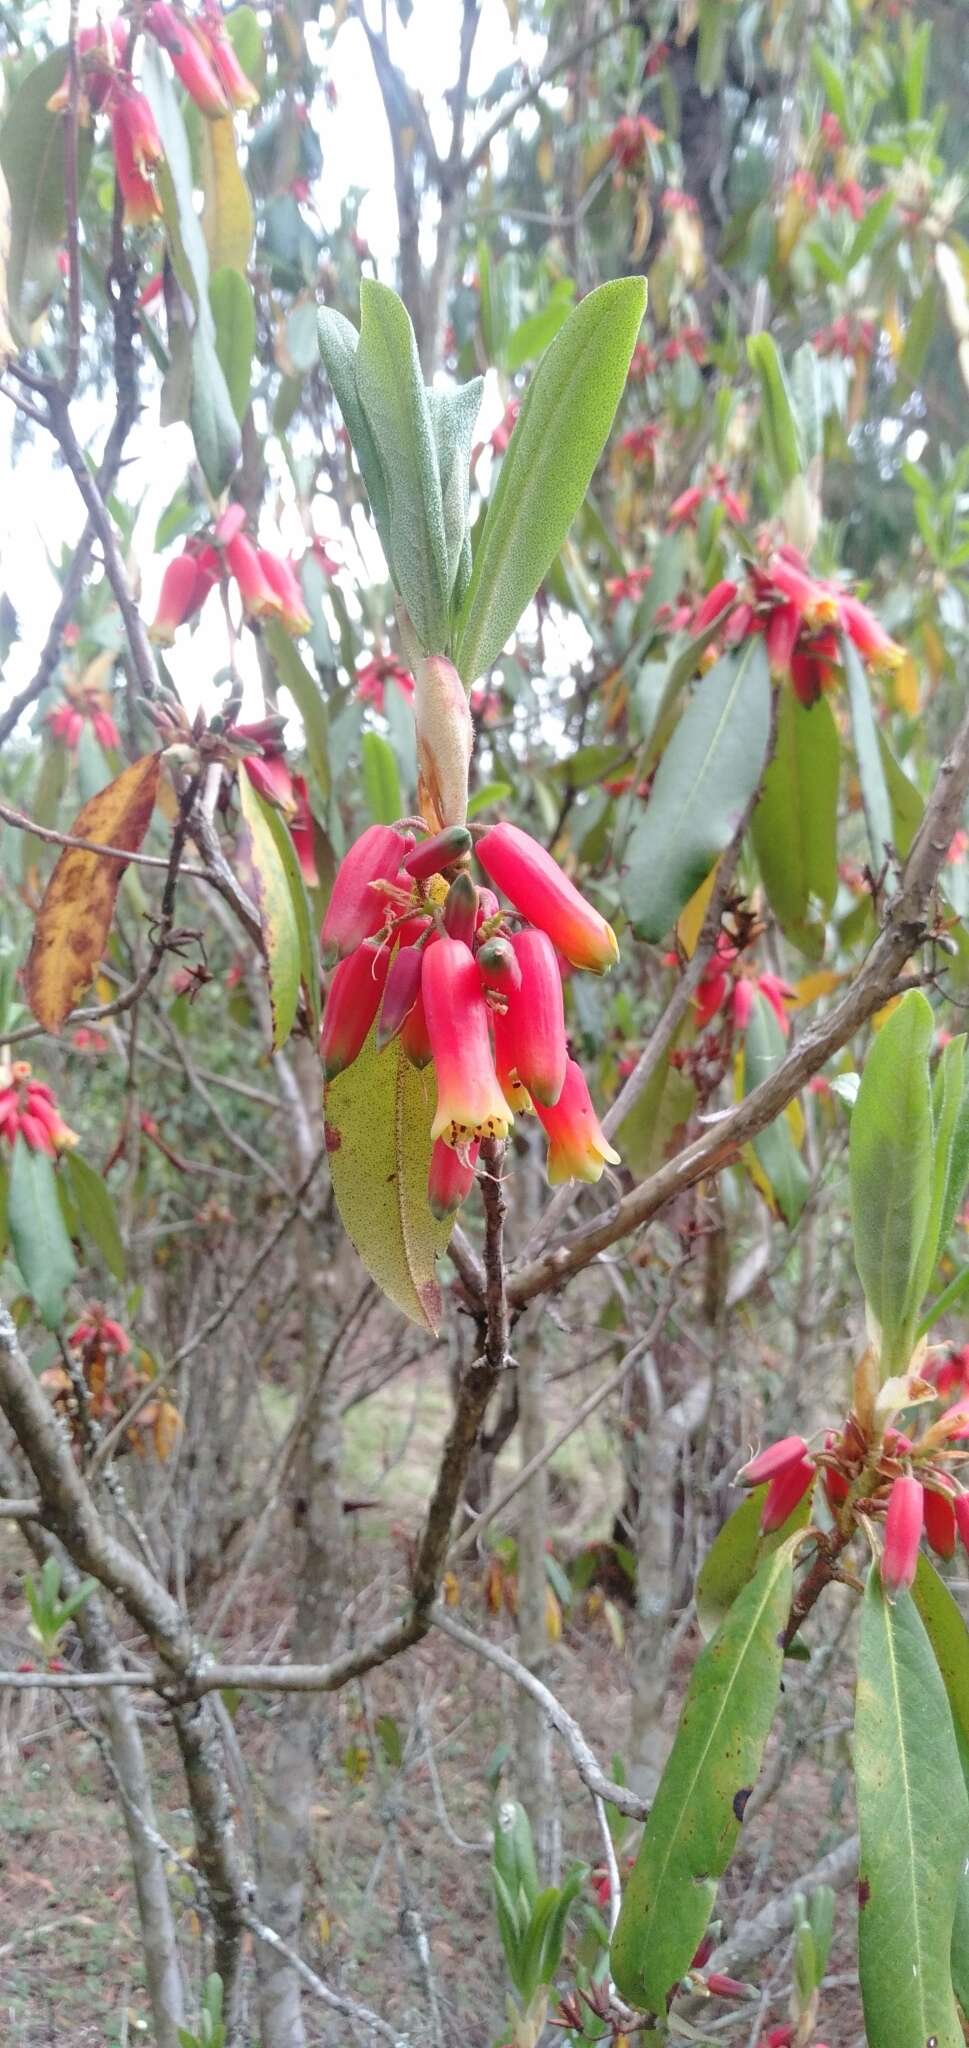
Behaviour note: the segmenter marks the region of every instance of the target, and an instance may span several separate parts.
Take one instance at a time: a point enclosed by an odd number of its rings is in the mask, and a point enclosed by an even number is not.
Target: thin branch
[[[629,28],[646,26],[642,7],[634,7],[626,15],[621,15],[549,59],[531,83],[520,91],[499,113],[461,166],[465,181],[485,161],[497,136],[515,120],[520,112],[537,98],[544,87],[562,71],[570,69],[580,58],[613,36]]]
[[[43,842],[70,849],[87,851],[126,864],[133,864],[167,873],[171,857],[140,853],[60,832],[53,828],[42,825],[14,807],[0,802],[0,821],[28,833]],[[179,870],[182,874],[205,880],[210,879],[206,868],[185,865]]]
[[[274,1930],[263,1923],[249,1910],[242,1914],[243,1923],[257,1940],[284,1957],[310,1991],[332,2010],[339,2012],[359,2025],[367,2027],[380,2039],[392,2043],[394,2048],[410,2048],[409,2039],[367,2007],[333,1990],[310,1967]]]

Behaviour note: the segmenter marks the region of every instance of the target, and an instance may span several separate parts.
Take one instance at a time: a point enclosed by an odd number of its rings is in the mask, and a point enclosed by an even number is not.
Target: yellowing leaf
[[[911,717],[916,717],[920,703],[920,687],[918,667],[910,652],[906,652],[902,662],[893,674],[892,681],[893,692],[898,708]]]
[[[183,1426],[181,1415],[176,1407],[170,1402],[163,1401],[158,1404],[153,1425],[153,1441],[156,1454],[161,1461],[167,1460],[173,1450]]]
[[[373,1032],[355,1062],[327,1086],[325,1094],[325,1133],[333,1190],[343,1224],[367,1270],[391,1301],[414,1321],[436,1332],[443,1306],[434,1263],[447,1247],[453,1220],[436,1221],[428,1205],[426,1187],[431,1151],[430,1130],[435,1098],[433,1072],[415,1070],[395,1040],[378,1055]]]
[[[717,870],[717,863],[691,897],[681,913],[676,925],[676,933],[680,946],[689,959],[695,951],[714,887]]]
[[[125,862],[92,852],[66,847],[56,863],[40,907],[24,978],[28,1000],[37,1022],[56,1033],[83,991],[89,986],[104,952]],[[74,822],[71,835],[132,852],[140,847],[148,827],[158,785],[160,754],[140,758],[84,805]]]
[[[288,872],[277,841],[277,821],[269,805],[258,795],[244,768],[238,775],[238,792],[255,880],[263,943],[268,968],[274,1051],[279,1049],[287,1040],[295,1020],[301,977],[301,945],[296,903]]]
[[[799,979],[795,984],[796,998],[789,1006],[794,1010],[806,1007],[825,995],[831,994],[840,984],[844,975],[832,969],[820,969]]]
[[[559,1642],[562,1632],[562,1610],[557,1597],[551,1586],[546,1585],[545,1592],[545,1624],[546,1636],[550,1642]]]
[[[212,273],[228,266],[245,275],[253,238],[253,216],[248,191],[238,163],[232,118],[227,114],[220,118],[199,123],[203,196],[202,225]]]

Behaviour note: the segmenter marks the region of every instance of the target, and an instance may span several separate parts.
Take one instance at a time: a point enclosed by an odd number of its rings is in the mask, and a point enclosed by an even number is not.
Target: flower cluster
[[[831,1510],[843,1532],[856,1516],[885,1520],[881,1567],[882,1584],[891,1598],[909,1587],[914,1579],[923,1529],[930,1548],[945,1561],[953,1556],[958,1536],[969,1551],[969,1492],[961,1491],[956,1474],[969,1463],[969,1399],[950,1406],[915,1441],[888,1423],[864,1425],[855,1412],[849,1414],[841,1431],[827,1430],[822,1447],[812,1452],[802,1436],[790,1436],[765,1448],[737,1474],[738,1483],[749,1488],[766,1484],[760,1524],[766,1533],[782,1527],[820,1475]],[[921,1380],[906,1382],[899,1403],[931,1397],[931,1388]]]
[[[81,79],[81,118],[86,122],[96,113],[109,118],[113,151],[126,223],[143,227],[159,216],[162,208],[153,176],[163,160],[163,150],[150,103],[136,86],[128,64],[129,24],[120,17],[79,31],[77,45]],[[241,67],[225,30],[218,0],[204,0],[199,15],[192,17],[166,0],[153,0],[145,15],[144,28],[169,55],[179,80],[206,118],[217,119],[235,109],[250,108],[259,96]],[[52,112],[66,110],[70,90],[66,78],[48,103]]]
[[[61,1115],[53,1092],[48,1085],[33,1079],[30,1063],[15,1060],[12,1064],[0,1064],[0,1137],[12,1147],[20,1135],[31,1150],[53,1156],[77,1143],[77,1136],[66,1124]]]
[[[725,1005],[736,1029],[744,1030],[749,1022],[755,994],[759,992],[770,1005],[784,1034],[788,1033],[790,1025],[786,1003],[795,998],[795,990],[780,977],[769,971],[745,970],[740,964],[740,949],[722,932],[697,986],[694,1000],[698,1030],[703,1030]],[[663,957],[665,965],[680,966],[680,956],[674,950]]]
[[[615,125],[609,137],[609,153],[619,172],[633,172],[641,170],[647,161],[649,147],[663,140],[663,132],[646,115],[624,115]]]
[[[307,633],[310,622],[296,567],[290,560],[260,548],[246,531],[246,515],[241,505],[231,504],[220,516],[210,536],[193,536],[165,570],[156,615],[148,632],[158,645],[171,646],[179,627],[196,619],[213,585],[234,579],[248,619],[276,618],[294,637]]]
[[[553,1184],[575,1178],[594,1182],[617,1156],[601,1130],[581,1068],[568,1054],[559,953],[574,967],[602,973],[619,957],[615,934],[547,852],[518,827],[503,822],[482,834],[474,850],[485,875],[508,899],[518,917],[502,909],[492,888],[476,886],[470,874],[471,834],[460,824],[419,840],[402,827],[371,825],[351,847],[338,873],[320,938],[324,957],[336,961],[324,1009],[320,1049],[328,1082],[354,1062],[375,1024],[378,1051],[396,1039],[418,1067],[433,1064],[437,1092],[428,1193],[435,1215],[451,1214],[469,1193],[479,1144],[507,1136],[517,1112],[534,1110],[548,1137],[548,1178]]]
[[[415,686],[412,674],[400,664],[392,654],[375,653],[356,671],[356,694],[362,702],[372,704],[376,710],[382,714],[385,707],[386,684],[391,680],[408,703],[413,700]]]
[[[282,735],[282,721],[276,717],[259,721],[235,724],[227,729],[227,739],[244,745],[247,750],[241,757],[240,769],[263,798],[279,807],[285,815],[304,881],[311,887],[318,887],[319,879],[316,854],[315,830],[306,778],[292,771],[286,759]]]
[[[895,670],[904,659],[904,651],[887,633],[870,609],[838,584],[815,576],[798,550],[785,542],[767,552],[763,562],[752,565],[745,586],[726,579],[711,587],[694,614],[693,626],[698,633],[722,617],[724,640],[733,645],[755,633],[764,633],[772,675],[789,677],[800,702],[811,705],[832,680],[840,660],[838,632],[845,634],[874,669]]]
[[[89,683],[82,677],[65,683],[64,698],[46,715],[51,734],[70,750],[77,749],[86,722],[90,724],[97,740],[104,748],[117,749],[120,745],[120,737],[110,709],[110,695],[98,685]]]

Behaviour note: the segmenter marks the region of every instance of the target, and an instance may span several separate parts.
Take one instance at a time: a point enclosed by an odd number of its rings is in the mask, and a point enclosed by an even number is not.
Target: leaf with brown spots
[[[77,848],[65,848],[57,861],[41,903],[25,973],[26,994],[34,1016],[45,1029],[56,1033],[93,977],[105,950],[125,861]],[[71,827],[71,835],[134,853],[141,846],[150,820],[158,784],[161,756],[156,752],[133,763],[85,804]]]

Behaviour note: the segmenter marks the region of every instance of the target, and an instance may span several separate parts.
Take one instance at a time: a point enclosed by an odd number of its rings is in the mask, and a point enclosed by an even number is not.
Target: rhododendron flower
[[[962,1493],[957,1496],[953,1504],[956,1523],[959,1535],[964,1547],[969,1551],[969,1494]]]
[[[267,582],[279,601],[281,620],[287,631],[297,637],[308,633],[311,623],[298,577],[291,562],[259,548],[257,552],[260,567]]]
[[[653,460],[656,443],[662,432],[662,423],[656,422],[643,424],[627,431],[620,437],[619,446],[622,451],[629,454],[634,460]]]
[[[361,1050],[374,1023],[384,990],[391,958],[389,946],[368,938],[335,967],[326,995],[320,1041],[320,1049],[325,1078],[330,1081],[352,1064]]]
[[[83,1319],[75,1326],[68,1339],[70,1346],[80,1351],[93,1346],[100,1352],[112,1351],[118,1355],[126,1355],[130,1350],[130,1338],[118,1322],[106,1314],[100,1304],[92,1303],[87,1306]]]
[[[377,1030],[376,1045],[380,1051],[396,1037],[420,997],[423,961],[423,949],[417,945],[400,945],[394,954],[387,977]]]
[[[402,862],[403,871],[418,880],[425,880],[445,870],[470,854],[472,846],[471,834],[464,825],[452,825],[418,843]]]
[[[924,1495],[924,1523],[926,1538],[933,1551],[945,1561],[950,1560],[955,1551],[957,1528],[954,1501],[927,1487],[923,1489]]]
[[[340,865],[322,927],[321,946],[324,958],[347,954],[379,929],[387,914],[387,896],[373,884],[395,880],[404,857],[414,845],[413,835],[383,825],[372,825],[352,845]]]
[[[761,1512],[761,1528],[764,1533],[770,1533],[783,1526],[813,1484],[815,1477],[815,1466],[806,1456],[788,1464],[769,1481]]]
[[[643,593],[652,576],[652,568],[648,565],[629,572],[623,576],[606,579],[604,587],[610,602],[614,604],[627,600],[635,602]]]
[[[438,1139],[433,1146],[428,1176],[428,1201],[433,1216],[442,1221],[456,1212],[468,1195],[475,1179],[474,1167],[479,1153],[479,1141],[472,1141],[464,1157],[451,1146]]]
[[[72,750],[78,745],[83,728],[84,720],[82,714],[71,703],[63,702],[52,709],[48,714],[48,722],[51,733],[55,738],[62,740],[67,747]]]
[[[156,614],[149,631],[149,636],[157,645],[168,646],[174,643],[176,629],[196,616],[219,574],[219,556],[211,545],[199,547],[190,545],[169,563],[164,573]]]
[[[118,15],[108,23],[101,22],[78,30],[76,41],[83,95],[92,111],[100,111],[111,89],[113,74],[123,62],[127,52],[129,30],[127,22]],[[65,75],[64,81],[47,102],[48,112],[65,112],[69,101],[69,77]]]
[[[502,1031],[504,1046],[518,1081],[537,1102],[550,1107],[558,1101],[565,1083],[568,1056],[561,977],[554,948],[543,931],[527,929],[515,934],[511,943],[520,973],[519,989],[509,989]]]
[[[696,633],[701,632],[723,613],[727,613],[734,603],[738,594],[738,586],[734,581],[722,580],[713,586],[698,606],[693,618],[693,626]]]
[[[667,515],[667,525],[674,529],[680,526],[694,521],[704,500],[705,493],[700,486],[691,486],[681,493],[670,506]]]
[[[252,785],[262,797],[288,812],[295,808],[293,777],[283,754],[272,752],[263,756],[247,755],[242,758],[241,766]]]
[[[226,541],[224,549],[227,565],[238,586],[246,614],[258,618],[282,613],[282,600],[267,575],[258,549],[244,532],[239,531]]]
[[[549,1141],[547,1177],[552,1186],[576,1179],[592,1184],[599,1180],[606,1163],[620,1164],[620,1156],[610,1144],[602,1129],[593,1105],[585,1077],[577,1063],[569,1058],[562,1093],[551,1108],[536,1101],[535,1110]]]
[[[496,1076],[489,1035],[487,1005],[472,952],[459,940],[443,937],[426,954],[422,974],[421,991],[436,1076],[437,1100],[431,1135],[465,1154],[473,1139],[505,1138],[513,1120]]]
[[[98,742],[107,749],[117,749],[120,745],[120,737],[114,720],[108,708],[109,699],[104,691],[79,683],[68,683],[66,700],[55,707],[47,716],[52,735],[60,740],[71,750],[75,749],[79,742],[85,721],[90,722]]]
[[[544,931],[572,965],[602,973],[619,958],[618,942],[609,923],[589,904],[546,850],[519,827],[504,822],[490,829],[477,844],[477,857],[492,882],[504,892],[521,915]]]
[[[0,1064],[0,1137],[12,1147],[20,1135],[31,1150],[45,1153],[52,1157],[58,1152],[73,1147],[77,1142],[77,1135],[66,1124],[61,1116],[53,1092],[48,1085],[33,1079],[30,1063],[17,1061],[10,1065]]]
[[[914,1579],[924,1518],[924,1491],[919,1481],[909,1474],[903,1474],[893,1481],[886,1515],[881,1572],[883,1585],[890,1598],[909,1588]]]
[[[225,32],[217,0],[205,0],[200,18],[195,25],[195,31],[208,56],[228,101],[236,111],[247,111],[259,103],[259,92],[240,64],[232,42]]]
[[[838,602],[839,617],[843,628],[859,651],[877,669],[893,670],[899,666],[904,658],[904,650],[893,640],[870,610],[850,594],[840,594]]]
[[[148,225],[161,214],[161,203],[150,174],[162,160],[163,152],[151,108],[144,94],[126,86],[113,89],[110,112],[112,144],[119,186],[122,194],[125,223],[136,227]]]
[[[661,142],[664,133],[646,115],[624,115],[615,125],[609,137],[609,152],[619,169],[628,171],[640,168],[645,161],[648,144]]]
[[[229,104],[218,75],[200,38],[190,24],[178,14],[168,0],[153,0],[147,11],[144,24],[169,55],[178,78],[200,111],[210,119],[220,118],[227,112]]]
[[[356,691],[361,701],[373,704],[376,710],[382,714],[385,707],[385,693],[387,681],[392,681],[408,701],[413,699],[415,688],[414,678],[393,656],[375,654],[356,673]]]

